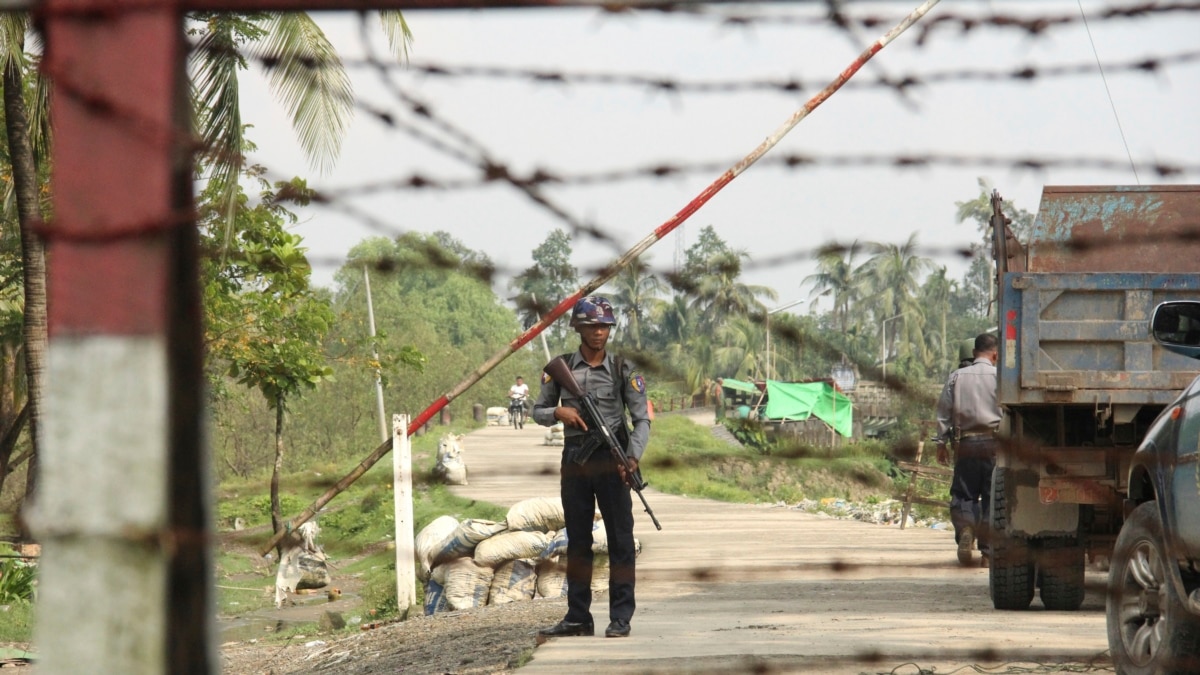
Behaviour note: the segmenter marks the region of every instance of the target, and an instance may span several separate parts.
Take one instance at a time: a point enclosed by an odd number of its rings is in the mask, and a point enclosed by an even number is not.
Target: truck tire
[[[990,550],[991,554],[989,573],[989,589],[994,608],[1000,610],[1024,610],[1028,608],[1034,596],[1035,569],[1028,543],[1024,538],[1011,536],[1007,532],[1007,509],[1005,491],[1005,477],[1007,470],[999,467],[994,470],[992,485]]]
[[[1077,611],[1083,603],[1085,592],[1085,551],[1076,537],[1056,537],[1041,540],[1037,557],[1038,571],[1040,578],[1040,594],[1043,604],[1047,610],[1065,611]]]
[[[1137,507],[1123,525],[1116,543],[1110,569],[1106,607],[1108,640],[1113,661],[1118,673],[1133,675],[1192,673],[1200,672],[1200,619],[1188,612],[1172,581],[1172,561],[1165,556],[1163,527],[1156,502],[1150,501]]]

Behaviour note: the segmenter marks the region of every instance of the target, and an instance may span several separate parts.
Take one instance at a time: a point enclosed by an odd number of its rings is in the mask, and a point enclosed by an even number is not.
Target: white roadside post
[[[416,583],[414,563],[415,558],[411,453],[411,442],[408,435],[409,415],[393,415],[393,480],[395,528],[395,558],[397,601],[398,610],[406,616],[409,609],[416,604]]]

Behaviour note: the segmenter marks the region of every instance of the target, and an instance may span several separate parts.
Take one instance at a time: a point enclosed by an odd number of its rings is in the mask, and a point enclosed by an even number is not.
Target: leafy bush
[[[242,518],[248,527],[271,523],[271,507],[269,494],[260,494],[237,499],[217,501],[217,517],[219,522],[231,524],[237,518]],[[301,511],[308,506],[310,501],[298,495],[284,492],[280,496],[281,511],[284,518],[288,518]]]
[[[769,454],[772,446],[762,425],[754,421],[737,418],[725,417],[721,423],[733,434],[735,438],[745,446],[749,447],[763,454]]]
[[[393,617],[399,614],[398,600],[396,590],[395,564],[393,562],[383,565],[379,565],[366,575],[361,594],[363,604],[373,619],[380,619]],[[423,595],[423,585],[417,584],[418,602],[419,604]]]
[[[18,558],[8,558],[0,562],[0,603],[32,602],[36,597],[37,575],[37,567]]]

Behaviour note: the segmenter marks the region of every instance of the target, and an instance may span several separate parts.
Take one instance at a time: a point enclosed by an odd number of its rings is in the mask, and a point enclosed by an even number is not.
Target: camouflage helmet
[[[573,309],[570,321],[570,327],[589,325],[607,325],[611,326],[616,324],[616,319],[611,305],[607,298],[600,296],[587,296],[577,301]]]

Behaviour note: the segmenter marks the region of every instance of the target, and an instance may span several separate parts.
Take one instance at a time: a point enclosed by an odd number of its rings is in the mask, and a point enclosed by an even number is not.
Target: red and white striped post
[[[51,0],[42,9],[49,48],[44,66],[53,83],[54,162],[54,219],[42,228],[47,244],[48,342],[41,475],[29,521],[42,550],[35,640],[41,673],[213,673],[210,534],[203,416],[201,327],[191,194],[192,174],[184,84],[185,45],[178,5],[164,0],[148,0],[99,12],[82,6],[86,0]]]

